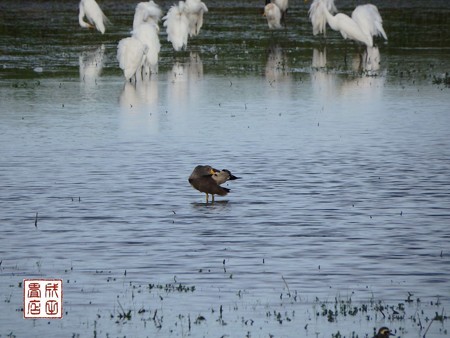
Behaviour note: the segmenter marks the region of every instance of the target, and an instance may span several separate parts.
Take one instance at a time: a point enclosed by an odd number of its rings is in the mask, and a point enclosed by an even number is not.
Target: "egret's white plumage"
[[[285,20],[287,12],[289,5],[289,1],[287,0],[270,0],[270,2],[275,4],[280,9],[281,15],[281,20],[285,25]],[[266,0],[266,6],[269,2],[269,0]]]
[[[198,35],[203,24],[203,15],[208,12],[207,6],[200,0],[185,0],[185,5],[184,10],[186,14],[189,21],[189,35],[190,37]]]
[[[266,0],[265,3],[266,6],[271,3],[276,5],[279,8],[280,12],[280,19],[283,24],[285,24],[285,19],[286,15],[289,5],[289,1],[287,0]]]
[[[125,78],[129,81],[134,75],[137,80],[137,74],[143,65],[144,55],[146,52],[146,48],[142,42],[135,37],[129,37],[123,39],[119,41],[117,53],[117,59],[118,59],[120,68],[123,70]]]
[[[177,5],[173,5],[169,10],[166,16],[164,18],[163,16],[164,24],[163,24],[166,28],[167,36],[167,40],[172,43],[172,45],[175,51],[179,51],[187,47],[189,32],[189,20],[185,10],[185,5],[184,1],[180,1]]]
[[[139,3],[136,7],[133,22],[133,27],[132,36],[121,40],[118,45],[117,56],[120,67],[124,72],[125,79],[129,80],[134,76],[136,80],[157,72],[158,58],[160,50],[159,31],[158,23],[162,14],[162,12],[158,5],[151,1]]]
[[[369,47],[373,47],[373,36],[383,36],[386,40],[387,37],[382,25],[382,19],[376,6],[369,4],[357,6],[353,12],[351,18],[341,12],[333,16],[337,11],[333,0],[314,0],[309,10],[309,16],[312,23],[314,35],[321,33],[325,35],[327,22],[332,29],[340,32],[345,40],[347,38],[364,43]]]
[[[325,4],[322,0],[315,0],[314,2],[316,4],[314,8],[311,5],[310,12],[312,8],[316,12],[313,13],[313,17],[317,18],[321,16],[325,18],[327,22],[331,29],[335,30],[340,32],[344,39],[349,39],[364,43],[368,46],[372,45],[371,41],[367,37],[363,32],[358,24],[351,18],[345,14],[339,13],[333,15]],[[313,28],[315,25],[313,22]],[[311,11],[310,16],[311,18]]]
[[[272,3],[276,4],[279,8],[282,14],[287,12],[289,6],[288,1],[289,0],[271,0]]]
[[[133,23],[133,30],[135,30],[140,24],[148,22],[153,22],[157,25],[162,15],[162,11],[158,5],[153,1],[149,1],[147,2],[141,2],[136,6],[134,18]]]
[[[158,64],[158,58],[160,50],[160,43],[158,34],[159,30],[158,26],[153,22],[146,22],[139,25],[132,33],[132,37],[136,38],[143,44],[145,49],[142,62],[143,71],[143,75],[148,75],[151,73],[156,73]]]
[[[95,28],[104,35],[105,29],[105,24],[109,22],[107,18],[95,0],[81,0],[79,4],[79,23],[81,27],[86,28]],[[83,21],[85,16],[88,22]]]
[[[326,27],[327,21],[322,9],[317,7],[324,5],[328,11],[332,14],[338,13],[334,4],[334,0],[314,0],[311,5],[309,11],[309,17],[312,23],[313,29],[313,35],[322,34],[326,35]]]
[[[264,16],[266,17],[269,28],[270,29],[281,29],[282,27],[281,22],[280,24],[282,14],[281,13],[280,9],[277,5],[273,3],[270,3],[265,6],[264,11]]]
[[[383,28],[382,23],[382,19],[377,7],[371,4],[357,6],[352,13],[352,19],[357,23],[368,40],[370,42],[369,47],[373,46],[373,36],[383,36],[384,39],[387,40],[387,36]]]

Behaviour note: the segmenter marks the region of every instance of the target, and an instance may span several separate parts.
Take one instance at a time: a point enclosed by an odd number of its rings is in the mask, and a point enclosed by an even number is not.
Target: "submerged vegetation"
[[[440,76],[433,76],[433,84],[442,85],[440,84],[447,86],[445,87],[450,87],[450,77],[448,72],[446,72],[446,73]]]
[[[366,301],[354,301],[350,298],[343,299],[338,296],[331,300],[322,300],[317,297],[311,302],[306,298],[300,297],[298,293],[289,291],[281,293],[279,301],[274,300],[265,302],[248,291],[239,290],[236,294],[237,298],[234,302],[220,302],[220,291],[217,296],[219,303],[204,306],[201,311],[197,305],[194,310],[185,312],[171,307],[178,302],[196,302],[204,291],[196,292],[197,288],[180,283],[156,284],[150,283],[147,287],[130,283],[130,288],[140,290],[140,298],[147,298],[146,288],[150,294],[156,292],[156,296],[159,301],[157,305],[137,309],[128,307],[124,309],[120,304],[116,314],[110,316],[118,326],[131,322],[138,326],[144,323],[144,327],[149,328],[146,323],[152,323],[157,332],[165,332],[175,336],[180,335],[204,336],[208,332],[215,331],[221,336],[242,331],[242,335],[248,337],[264,332],[263,336],[278,337],[298,333],[300,329],[306,334],[318,335],[322,337],[372,337],[380,325],[388,325],[397,337],[406,337],[419,334],[425,338],[433,323],[443,335],[447,334],[446,324],[449,318],[444,308],[438,298],[424,302],[419,299],[411,299],[412,293],[403,301],[390,304],[373,296]],[[172,293],[175,298],[169,299]],[[94,320],[98,322],[100,315]],[[137,303],[135,299],[132,303]]]
[[[106,283],[114,288],[123,286],[121,293],[117,295],[113,308],[105,311],[105,307],[96,310],[95,301],[91,301],[82,313],[93,317],[83,319],[83,325],[72,336],[77,337],[85,335],[87,329],[93,328],[94,337],[100,335],[113,336],[120,331],[125,335],[176,336],[209,336],[208,332],[215,332],[220,337],[233,336],[241,331],[241,336],[249,337],[258,336],[269,337],[310,336],[340,338],[366,338],[374,336],[380,326],[388,326],[396,337],[409,337],[413,336],[428,337],[428,333],[447,335],[448,314],[439,297],[422,299],[409,292],[399,302],[387,302],[373,296],[363,301],[360,292],[355,291],[345,297],[338,295],[332,299],[315,297],[310,301],[310,297],[290,288],[283,276],[280,282],[281,293],[275,298],[248,290],[238,290],[234,292],[201,288],[181,282],[174,275],[173,282],[163,283],[148,282],[142,283],[130,281],[126,282],[126,277],[120,278],[108,277]],[[210,304],[200,301],[204,296],[215,292],[217,302]],[[222,299],[224,292],[235,295],[233,299]],[[96,270],[95,275],[111,274],[111,271]],[[10,288],[23,288],[20,282]],[[71,310],[65,312],[65,317],[71,318]],[[5,336],[14,337],[15,332],[10,332]],[[39,327],[43,322],[37,321],[35,325]],[[111,328],[111,322],[117,326]],[[357,302],[352,297],[358,297]],[[211,299],[211,294],[206,298]]]
[[[223,337],[241,332],[244,337],[260,336],[277,337],[296,335],[341,338],[364,338],[372,337],[380,326],[388,326],[397,337],[419,336],[426,338],[430,329],[443,335],[447,335],[448,314],[439,297],[431,299],[421,299],[408,292],[402,301],[389,303],[372,295],[367,301],[360,300],[354,301],[352,297],[362,297],[353,291],[348,297],[335,296],[332,300],[316,297],[311,301],[309,297],[289,288],[286,280],[282,276],[284,287],[277,298],[272,299],[260,294],[256,295],[250,290],[236,290],[234,301],[229,299],[221,301],[223,291],[217,290],[217,302],[213,304],[201,303],[203,295],[214,291],[179,282],[175,276],[172,283],[140,283],[129,281],[122,293],[117,295],[116,306],[105,316],[102,311],[94,312],[95,307],[93,303],[87,311],[94,316],[85,322],[86,327],[94,327],[94,337],[101,332],[107,336],[114,335],[115,330],[110,327],[110,321],[121,327],[120,331],[127,335],[142,334],[169,336],[209,336],[208,332],[214,332]],[[125,282],[119,278],[108,278],[108,282],[119,285]],[[185,304],[195,304],[189,311]],[[73,336],[83,336],[83,330]],[[176,304],[184,304],[180,308]]]

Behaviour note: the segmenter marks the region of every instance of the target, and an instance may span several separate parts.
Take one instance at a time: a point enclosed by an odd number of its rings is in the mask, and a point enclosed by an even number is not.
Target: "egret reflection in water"
[[[317,96],[322,98],[323,105],[328,105],[333,96],[334,97],[337,85],[337,76],[336,72],[332,72],[326,69],[327,65],[327,52],[325,47],[322,49],[313,49],[313,55],[311,65],[312,65],[312,69],[310,74],[312,87]]]
[[[158,106],[158,80],[153,77],[148,81],[139,82],[135,84],[128,81],[125,83],[119,99],[120,105],[122,110],[133,111],[139,110],[154,111]]]
[[[362,106],[367,102],[371,101],[377,104],[383,100],[381,100],[385,83],[385,72],[382,70],[377,70],[366,68],[368,67],[372,67],[371,61],[367,61],[371,57],[367,57],[366,51],[362,54],[355,55],[354,60],[356,60],[354,72],[352,75],[345,77],[338,89],[341,95],[346,96],[354,96],[356,101],[360,101]],[[376,60],[376,51],[368,51],[374,53],[374,60]]]
[[[324,47],[325,48],[318,50],[320,49],[315,48],[313,49],[312,68],[325,68],[326,66],[327,61],[326,58],[326,48]]]
[[[371,76],[377,75],[380,68],[381,57],[380,52],[378,47],[366,47],[364,51],[361,53],[358,52],[354,54],[351,60],[351,71],[358,73],[364,73]],[[326,47],[321,48],[323,49],[314,48],[311,66],[316,71],[327,67],[327,60]],[[330,67],[331,70],[334,67]]]
[[[381,59],[379,49],[379,48],[375,46],[373,47],[367,47],[363,55],[363,65],[364,63],[363,69],[369,73],[369,75],[373,74],[379,70],[380,70],[380,65]]]
[[[269,82],[285,80],[290,78],[290,72],[288,68],[288,58],[283,48],[277,44],[270,46],[265,69],[265,75]]]
[[[174,104],[179,107],[183,106],[191,100],[195,99],[196,93],[200,88],[197,88],[198,82],[203,76],[203,63],[200,57],[197,53],[191,53],[188,60],[184,62],[176,61],[172,67],[168,77],[168,95],[173,99],[169,100]]]
[[[153,130],[154,131],[158,129],[159,117],[158,111],[159,99],[158,80],[152,76],[149,80],[135,83],[126,81],[119,97],[119,101],[121,109],[121,116],[123,117],[121,126],[128,131],[133,130],[137,134],[141,131],[145,133],[149,130]]]
[[[324,108],[332,103],[336,105],[335,98],[338,96],[352,96],[356,94],[356,98],[364,100],[373,100],[373,98],[381,95],[384,84],[385,78],[380,70],[380,55],[378,47],[369,47],[362,53],[355,53],[352,58],[351,63],[351,67],[347,73],[338,71],[339,67],[327,64],[327,56],[326,49],[314,49],[313,52],[311,78],[312,87],[317,94],[317,96],[322,98]]]
[[[373,76],[378,75],[380,68],[380,62],[381,58],[380,53],[378,47],[367,47],[362,53],[358,53],[354,55],[352,59],[351,66],[353,71],[359,73],[364,73],[364,75]]]
[[[86,84],[90,84],[95,83],[100,76],[104,65],[105,47],[103,44],[95,50],[86,51],[82,52],[79,58],[79,66],[80,80]]]

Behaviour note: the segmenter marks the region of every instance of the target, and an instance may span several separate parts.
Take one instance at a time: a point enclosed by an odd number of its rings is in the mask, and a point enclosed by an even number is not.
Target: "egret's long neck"
[[[133,30],[137,29],[139,25],[143,23],[144,22],[143,15],[141,12],[136,12],[134,16],[133,23]]]
[[[79,10],[79,23],[81,27],[86,27],[86,23],[84,22],[83,18],[85,15],[84,6],[81,4],[80,3]]]
[[[336,18],[331,14],[326,6],[322,3],[322,10],[325,16],[330,27],[334,30],[338,30],[337,26],[336,25]]]

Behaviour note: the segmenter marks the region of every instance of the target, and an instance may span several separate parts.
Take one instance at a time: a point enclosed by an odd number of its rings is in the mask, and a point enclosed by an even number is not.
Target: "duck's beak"
[[[229,180],[233,180],[240,179],[240,177],[237,177],[231,174],[230,173],[230,177]]]

